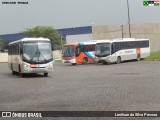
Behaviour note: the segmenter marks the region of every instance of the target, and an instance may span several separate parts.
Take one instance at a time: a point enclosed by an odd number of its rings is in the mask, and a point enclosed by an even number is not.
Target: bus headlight
[[[49,64],[48,66],[47,64],[47,69],[50,70],[54,69],[53,68],[53,64]]]
[[[25,64],[24,63],[24,67],[29,67],[29,65]]]

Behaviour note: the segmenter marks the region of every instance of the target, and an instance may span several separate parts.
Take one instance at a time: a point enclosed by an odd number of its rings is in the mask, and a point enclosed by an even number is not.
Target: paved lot
[[[99,64],[93,64],[81,65],[73,66],[69,64],[55,64],[53,73],[49,74],[49,77],[43,77],[43,75],[38,74],[34,75],[30,75],[26,78],[22,78],[18,75],[12,75],[6,63],[0,63],[0,111],[15,111],[19,111],[23,110],[30,111],[34,110],[43,111],[45,110],[50,111],[147,111],[160,111],[160,62],[143,62],[128,62],[120,64],[103,65]]]

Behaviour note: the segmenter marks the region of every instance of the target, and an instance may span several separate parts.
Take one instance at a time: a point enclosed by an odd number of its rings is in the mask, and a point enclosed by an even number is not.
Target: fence
[[[54,51],[53,52],[54,60],[61,60],[61,50],[56,50]],[[8,53],[0,53],[0,62],[8,62]]]
[[[8,53],[0,53],[0,62],[8,62]]]

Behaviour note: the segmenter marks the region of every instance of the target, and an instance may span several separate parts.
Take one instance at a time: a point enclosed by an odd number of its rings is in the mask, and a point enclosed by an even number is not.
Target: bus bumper
[[[72,59],[68,60],[62,60],[62,63],[76,63],[76,60],[75,59]]]
[[[47,64],[41,64],[31,65],[33,64],[23,63],[21,66],[22,70],[23,68],[22,72],[25,73],[48,73],[53,72],[53,62],[51,62]]]
[[[103,63],[104,62],[108,63],[113,62],[107,57],[96,57],[95,61],[99,63]]]

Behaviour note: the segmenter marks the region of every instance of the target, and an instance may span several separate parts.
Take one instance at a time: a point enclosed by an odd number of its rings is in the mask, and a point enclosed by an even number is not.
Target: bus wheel
[[[12,71],[12,74],[15,75],[17,73],[14,71]]]
[[[121,56],[117,57],[117,63],[116,61],[117,64],[121,63],[121,57],[119,57]]]
[[[44,76],[47,77],[48,75],[48,73],[44,73]]]
[[[107,65],[107,62],[105,61],[101,62],[104,64],[102,65]]]
[[[76,63],[72,63],[72,65],[76,65]]]
[[[87,58],[83,58],[83,60],[82,64],[86,64],[88,61],[88,59]]]
[[[20,73],[20,75],[22,78],[26,76],[25,75],[24,73]]]
[[[19,65],[19,73],[22,78],[26,76],[24,75],[26,74],[22,73],[21,68]]]
[[[137,56],[137,61],[140,61],[141,59],[141,57],[139,53]]]
[[[15,71],[13,71],[13,65],[11,63],[11,69],[13,76],[15,73]]]

